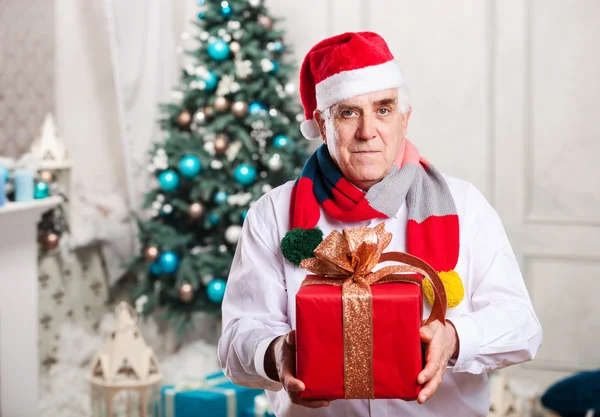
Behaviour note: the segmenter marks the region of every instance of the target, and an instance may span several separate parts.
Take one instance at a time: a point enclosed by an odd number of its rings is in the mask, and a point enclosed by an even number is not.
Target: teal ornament
[[[171,170],[167,170],[160,174],[158,180],[160,188],[164,191],[172,191],[178,188],[179,182],[179,176],[175,171]]]
[[[218,82],[218,77],[213,72],[209,71],[208,70],[208,74],[204,77],[198,77],[198,81],[202,81],[206,84],[205,85],[204,91],[211,92],[212,92],[217,88]]]
[[[281,42],[277,41],[276,41],[274,42],[273,43],[273,51],[276,52],[281,52],[283,49],[283,44]]]
[[[228,44],[220,39],[218,39],[209,44],[208,49],[208,53],[211,58],[217,61],[223,61],[229,58],[230,54],[230,48]]]
[[[158,275],[162,274],[162,270],[159,263],[157,262],[153,262],[150,266],[150,273],[153,275]]]
[[[210,301],[216,304],[221,303],[224,297],[226,285],[225,281],[221,279],[214,279],[207,285],[207,295]]]
[[[205,0],[197,0],[196,2],[199,7],[205,5]]]
[[[233,12],[232,8],[231,7],[227,1],[223,1],[221,4],[221,14],[224,18],[228,18],[232,16]]]
[[[256,102],[255,102],[251,104],[250,103],[249,110],[248,108],[250,114],[257,114],[266,113],[268,110],[266,106],[260,103]]]
[[[217,204],[221,204],[226,202],[228,197],[227,193],[223,191],[220,191],[215,194],[214,201]]]
[[[217,225],[220,221],[219,217],[216,214],[212,213],[211,213],[209,217],[209,220],[212,225]]]
[[[244,210],[241,215],[241,216],[243,222],[246,218],[248,213],[248,210]]]
[[[278,149],[283,148],[287,146],[289,142],[288,138],[284,135],[279,135],[274,139],[273,144],[273,146]]]
[[[253,184],[256,179],[257,174],[256,170],[253,166],[246,164],[240,164],[235,168],[234,173],[234,179],[239,183],[243,185],[249,185]]]
[[[199,20],[204,20],[205,18],[205,12],[203,11],[199,12],[198,12],[197,16]]]
[[[171,274],[178,270],[179,263],[179,259],[178,255],[171,251],[167,251],[162,253],[159,257],[158,261],[161,271],[166,274]]]
[[[40,181],[35,184],[34,194],[34,198],[36,199],[40,199],[47,198],[49,195],[49,185],[42,181]]]
[[[274,74],[276,74],[279,70],[280,65],[279,64],[277,61],[271,61],[273,65],[273,67],[270,72]]]
[[[194,155],[188,155],[183,157],[180,161],[179,166],[179,171],[184,177],[188,178],[192,178],[199,174],[201,171],[202,166],[200,161],[198,157]]]

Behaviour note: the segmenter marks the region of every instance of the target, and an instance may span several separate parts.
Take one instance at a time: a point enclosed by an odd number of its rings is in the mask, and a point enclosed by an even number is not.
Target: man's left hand
[[[458,338],[454,327],[449,321],[444,325],[438,319],[428,325],[422,327],[420,331],[421,341],[426,344],[426,364],[424,368],[418,376],[417,381],[420,384],[425,384],[417,399],[421,405],[433,395],[441,383],[449,360],[458,356]]]

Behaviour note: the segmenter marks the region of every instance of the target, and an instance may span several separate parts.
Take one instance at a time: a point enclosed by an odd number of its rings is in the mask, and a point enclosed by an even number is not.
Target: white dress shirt
[[[218,349],[219,358],[224,372],[235,384],[266,389],[276,417],[295,417],[410,416],[429,417],[450,416],[454,417],[487,416],[489,409],[489,394],[487,372],[533,359],[542,341],[542,330],[534,311],[517,262],[498,215],[478,190],[468,182],[445,175],[455,202],[460,224],[460,250],[456,270],[463,280],[465,298],[459,305],[447,311],[447,318],[456,328],[460,345],[459,357],[447,369],[441,385],[432,397],[422,406],[415,401],[391,400],[335,400],[326,408],[312,409],[292,404],[281,384],[268,378],[264,370],[264,358],[267,347],[274,338],[295,328],[295,296],[307,272],[284,259],[280,249],[280,241],[289,229],[289,206],[293,183],[289,182],[268,192],[252,206],[247,215],[233,262],[222,307],[223,330]],[[393,233],[393,239],[385,251],[406,251],[405,239],[408,208],[403,204],[394,218],[344,223],[330,217],[322,210],[318,225],[326,236],[333,230],[362,226],[374,227],[384,220],[386,231]],[[424,318],[430,314],[430,304],[424,300]]]

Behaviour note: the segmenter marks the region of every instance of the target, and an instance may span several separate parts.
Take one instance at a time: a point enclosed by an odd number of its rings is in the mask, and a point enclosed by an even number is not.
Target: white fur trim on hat
[[[353,70],[345,71],[334,75],[320,82],[316,86],[317,109],[321,111],[326,109],[335,104],[353,97],[394,88],[401,87],[407,83],[396,61],[392,60],[385,63]]]
[[[317,122],[313,119],[303,121],[300,125],[301,132],[306,139],[312,140],[320,138],[320,133]]]

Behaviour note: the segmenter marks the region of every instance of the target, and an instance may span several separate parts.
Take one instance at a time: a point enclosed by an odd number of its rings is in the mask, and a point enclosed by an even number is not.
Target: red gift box
[[[419,332],[422,325],[422,280],[414,275],[400,275],[393,272],[415,272],[430,279],[436,295],[431,317],[426,322],[445,317],[445,292],[442,284],[434,270],[422,260],[407,254],[398,252],[381,253],[391,237],[385,238],[382,226],[374,229],[362,228],[379,233],[379,249],[355,243],[346,247],[341,233],[322,242],[330,250],[320,251],[319,246],[315,251],[317,257],[303,262],[301,266],[314,272],[324,272],[339,261],[332,253],[345,254],[348,265],[341,263],[346,275],[327,274],[307,276],[296,296],[296,375],[307,387],[298,397],[305,399],[320,399],[367,398],[415,400],[423,386],[417,384],[417,377],[424,365],[424,357]],[[372,266],[385,261],[394,261],[409,264],[384,267],[382,271],[371,273]],[[354,288],[359,290],[358,304],[353,304],[351,298]],[[347,239],[352,237],[344,231]]]

